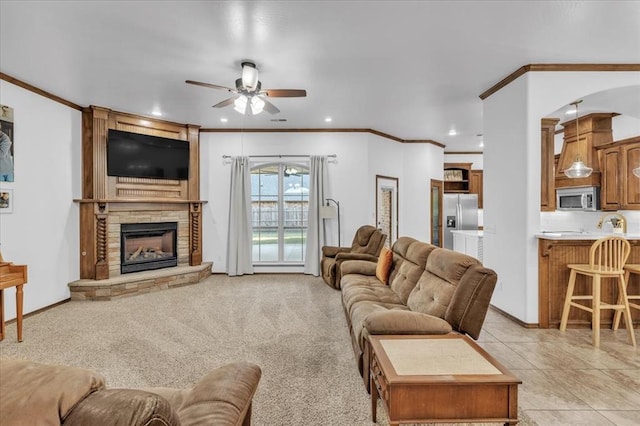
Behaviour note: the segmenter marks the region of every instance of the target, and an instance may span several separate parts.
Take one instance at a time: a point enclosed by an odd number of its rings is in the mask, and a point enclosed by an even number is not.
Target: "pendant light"
[[[570,168],[564,170],[564,174],[569,178],[582,178],[590,176],[593,170],[592,168],[587,166],[582,160],[579,154],[578,154],[575,161]],[[575,106],[576,116],[576,142],[579,142],[579,122],[578,105],[583,101],[581,100],[570,103]]]

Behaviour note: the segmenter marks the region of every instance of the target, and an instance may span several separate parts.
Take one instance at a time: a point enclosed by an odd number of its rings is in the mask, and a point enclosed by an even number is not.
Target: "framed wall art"
[[[14,198],[13,197],[13,189],[6,189],[2,188],[4,189],[0,189],[0,214],[7,213],[12,213],[13,211]]]
[[[14,182],[14,109],[5,105],[0,105],[0,182]]]

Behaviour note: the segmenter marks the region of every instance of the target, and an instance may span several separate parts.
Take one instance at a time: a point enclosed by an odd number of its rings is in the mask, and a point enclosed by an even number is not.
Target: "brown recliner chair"
[[[387,236],[378,229],[370,225],[364,225],[357,230],[352,243],[351,247],[323,246],[322,251],[321,270],[324,281],[333,288],[340,289],[340,283],[341,276],[340,268],[343,261],[350,260],[362,260],[377,261],[379,255],[385,243]]]

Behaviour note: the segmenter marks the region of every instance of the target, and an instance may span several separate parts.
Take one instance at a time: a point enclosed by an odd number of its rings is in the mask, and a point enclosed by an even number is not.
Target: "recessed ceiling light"
[[[571,115],[576,113],[576,109],[574,108],[570,108],[572,109],[568,109],[565,113],[567,115]]]
[[[327,117],[323,120],[328,123],[331,122],[332,122],[332,118],[331,117]]]
[[[220,121],[223,123],[229,122],[228,121],[228,119],[224,117],[219,119],[221,120]]]
[[[484,143],[482,140],[479,144],[479,147],[482,147],[480,148],[484,147]]]
[[[448,134],[449,136],[453,136],[457,135],[457,133],[455,129],[451,129]]]
[[[155,110],[150,113],[154,116],[155,116],[159,117],[163,115],[161,111],[157,110]]]

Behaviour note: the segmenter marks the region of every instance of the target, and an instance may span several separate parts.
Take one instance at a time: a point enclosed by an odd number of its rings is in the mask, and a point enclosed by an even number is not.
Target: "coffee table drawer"
[[[381,369],[379,362],[374,355],[371,362],[371,373],[373,380],[374,384],[378,391],[380,397],[387,403],[389,402],[388,382]]]

